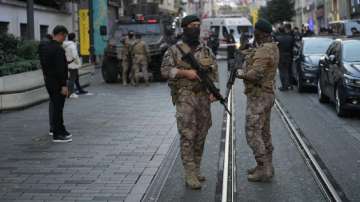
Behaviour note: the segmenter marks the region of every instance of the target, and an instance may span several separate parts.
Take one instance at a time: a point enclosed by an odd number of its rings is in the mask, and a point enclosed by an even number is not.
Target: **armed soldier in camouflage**
[[[178,130],[180,134],[180,140],[181,156],[185,172],[185,182],[191,189],[200,189],[201,185],[200,181],[204,181],[205,177],[200,175],[200,167],[205,141],[208,131],[212,124],[210,106],[211,102],[215,101],[214,96],[207,91],[200,81],[196,71],[187,63],[182,60],[183,52],[191,51],[195,58],[200,63],[202,68],[206,69],[210,77],[214,81],[218,81],[217,65],[216,60],[210,49],[199,41],[200,29],[200,21],[198,17],[191,15],[182,19],[182,26],[184,31],[182,40],[168,49],[164,56],[163,62],[161,68],[162,75],[166,78],[169,78],[169,85],[171,92],[173,103],[176,107],[176,115]]]
[[[122,55],[122,64],[121,62],[122,68],[122,77],[123,85],[126,86],[127,84],[128,75],[129,67],[130,66],[129,62],[131,63],[130,51],[130,47],[134,44],[135,40],[134,33],[133,31],[129,31],[128,35],[125,39],[124,42],[124,46],[121,53]],[[132,75],[129,76],[132,77]]]
[[[145,42],[141,39],[141,35],[138,33],[136,33],[136,40],[132,46],[131,48],[132,60],[132,75],[133,75],[132,79],[132,83],[136,85],[139,83],[139,79],[140,75],[139,74],[141,69],[141,72],[145,81],[146,85],[150,85],[149,84],[148,65],[150,61],[150,57],[148,48]]]
[[[271,140],[270,122],[271,112],[275,97],[274,92],[276,70],[279,62],[279,51],[276,43],[272,42],[271,31],[272,33],[272,25],[265,20],[261,19],[255,24],[255,40],[258,46],[254,49],[245,51],[245,64],[243,67],[243,72],[238,75],[239,78],[244,80],[245,89],[245,93],[247,97],[246,120],[245,129],[247,141],[253,151],[257,165],[256,167],[248,170],[248,181],[263,182],[270,181],[274,174],[274,169],[272,165],[272,156],[273,148]]]

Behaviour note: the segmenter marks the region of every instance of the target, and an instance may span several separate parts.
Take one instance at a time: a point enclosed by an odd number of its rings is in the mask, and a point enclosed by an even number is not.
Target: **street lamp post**
[[[34,40],[34,0],[27,0],[27,39],[32,40]]]

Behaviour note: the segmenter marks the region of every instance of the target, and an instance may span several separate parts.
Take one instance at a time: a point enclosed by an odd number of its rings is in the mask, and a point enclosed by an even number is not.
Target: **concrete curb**
[[[0,77],[0,111],[11,110],[19,109],[34,105],[41,102],[49,99],[46,89],[45,89],[42,72],[41,70],[34,71]],[[80,81],[81,85],[86,86],[90,85],[91,78],[95,70],[94,65],[85,65],[80,68]]]
[[[141,198],[140,196],[142,202],[158,201],[162,190],[164,187],[167,180],[176,160],[180,150],[178,134],[176,122],[175,121],[173,125],[170,129],[168,133],[170,137],[161,146],[157,152],[156,156],[163,156],[161,159],[161,165],[157,168],[155,173],[150,183],[151,184],[147,184],[146,192],[142,193]],[[134,195],[132,191],[124,202],[131,201],[130,199],[134,199]]]

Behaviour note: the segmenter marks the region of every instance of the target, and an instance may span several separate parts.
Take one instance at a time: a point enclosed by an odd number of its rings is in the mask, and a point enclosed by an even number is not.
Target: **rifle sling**
[[[182,47],[180,46],[182,45],[176,44],[176,46],[182,55],[182,60],[187,63],[191,66],[191,64],[190,64],[186,61],[184,61],[184,57],[188,54],[191,54],[195,60],[196,63],[200,64],[196,59],[192,53],[191,51],[190,51],[186,53]],[[182,44],[186,46],[188,45],[184,44]],[[190,46],[189,49],[191,50]],[[193,67],[192,67],[193,69],[195,68]]]
[[[176,46],[182,55],[183,58],[187,53],[185,53],[185,52],[178,43],[177,45],[176,43]]]

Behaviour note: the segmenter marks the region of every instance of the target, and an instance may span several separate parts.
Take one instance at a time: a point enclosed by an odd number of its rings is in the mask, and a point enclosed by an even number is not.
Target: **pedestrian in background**
[[[78,98],[78,94],[87,94],[88,92],[83,89],[80,84],[79,79],[79,68],[81,67],[81,63],[80,58],[78,54],[78,51],[77,46],[75,40],[76,36],[75,33],[70,33],[68,36],[68,41],[65,41],[62,46],[65,50],[66,58],[68,62],[68,67],[70,76],[68,84],[69,90],[70,98]],[[76,87],[77,92],[75,92],[74,83]]]
[[[40,42],[38,48],[38,53],[41,61],[47,58],[45,58],[41,59],[41,58],[43,55],[43,53],[40,53],[43,51],[44,47],[48,45],[53,39],[52,35],[51,34],[47,34]],[[49,131],[49,135],[51,136],[53,135],[53,131],[54,125],[52,121],[53,120],[52,118],[54,110],[54,106],[50,98],[49,103],[49,124],[50,128]]]
[[[291,74],[292,56],[294,44],[294,40],[292,35],[291,34],[291,28],[288,26],[284,26],[279,28],[279,33],[276,37],[277,40],[280,53],[280,59],[279,66],[278,66],[281,84],[280,91],[286,91],[293,88],[290,82]]]
[[[230,29],[230,33],[227,35],[226,39],[227,43],[227,47],[228,63],[228,70],[231,70],[233,67],[235,63],[235,59],[236,43],[234,36],[234,30],[232,29]]]
[[[63,111],[65,99],[68,95],[67,78],[68,80],[68,67],[67,60],[65,55],[65,51],[62,47],[62,43],[65,41],[68,31],[64,26],[59,25],[54,28],[53,33],[53,39],[39,48],[39,56],[44,77],[45,85],[50,98],[50,102],[49,105],[52,105],[53,111],[52,117],[50,114],[51,123],[53,124],[52,128],[53,136],[53,142],[68,142],[72,141],[72,136],[66,129],[64,125],[63,115]]]
[[[257,165],[253,168],[248,170],[248,181],[257,182],[263,182],[270,181],[274,174],[274,169],[272,165],[272,156],[273,148],[271,138],[270,120],[272,107],[274,104],[275,97],[274,92],[276,69],[279,61],[279,51],[276,43],[271,40],[272,25],[267,21],[261,18],[255,25],[255,39],[257,46],[253,51],[249,51],[247,56],[245,58],[245,64],[243,68],[243,72],[239,73],[238,77],[244,81],[245,89],[245,94],[247,97],[246,116],[245,131],[247,141],[253,152]]]
[[[301,34],[298,27],[294,27],[293,32],[294,40],[297,42],[301,41],[301,37],[302,39]]]
[[[317,35],[322,36],[328,36],[329,34],[327,28],[323,27],[320,27],[319,32],[319,34]]]
[[[207,44],[209,48],[211,48],[212,51],[215,56],[217,55],[217,53],[219,46],[219,38],[218,34],[214,31],[211,31],[210,34],[209,39]]]
[[[121,62],[122,70],[122,81],[124,86],[128,85],[127,84],[128,79],[129,69],[131,69],[132,57],[131,59],[130,47],[134,44],[135,40],[134,33],[133,31],[129,31],[127,36],[124,41],[124,46],[123,46],[121,54],[122,54],[122,64]],[[131,80],[133,76],[130,73],[130,78]]]
[[[290,57],[288,73],[289,83],[289,90],[293,90],[293,84],[295,84],[296,83],[294,78],[293,75],[292,62],[293,64],[294,50],[293,52],[295,45],[296,47],[295,42],[296,44],[294,33],[293,33],[291,24],[286,24],[284,25],[285,31],[285,33],[291,37],[290,45],[290,50],[289,48],[290,53]]]
[[[210,106],[211,102],[215,101],[214,96],[208,92],[204,86],[202,85],[196,72],[189,64],[182,60],[183,54],[180,50],[180,47],[185,53],[190,52],[202,66],[206,70],[209,72],[209,77],[214,81],[218,81],[218,73],[216,59],[211,50],[205,45],[200,43],[200,19],[194,15],[190,15],[182,18],[183,38],[177,44],[172,46],[166,51],[161,68],[162,75],[169,80],[169,85],[171,92],[173,103],[176,107],[176,115],[177,125],[180,136],[180,148],[182,161],[185,173],[185,183],[192,189],[201,189],[201,181],[205,181],[205,177],[201,175],[200,168],[205,142],[208,131],[212,124]]]
[[[309,25],[305,24],[307,25],[303,25],[302,32],[302,37],[309,37],[314,35],[314,32],[310,29]]]
[[[294,27],[292,34],[293,33],[294,44],[293,47],[293,56],[298,54],[299,50],[300,52],[301,45],[301,41],[302,37],[298,27]]]
[[[140,74],[140,70],[143,77],[147,86],[149,85],[148,65],[150,61],[150,57],[148,48],[146,43],[142,40],[141,35],[140,33],[136,33],[135,37],[137,38],[131,48],[132,62],[132,72],[133,78],[132,82],[135,86],[139,84]]]

